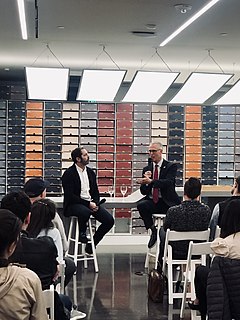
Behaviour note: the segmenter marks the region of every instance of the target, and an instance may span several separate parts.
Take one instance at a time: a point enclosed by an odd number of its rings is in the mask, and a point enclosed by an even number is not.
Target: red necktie
[[[156,204],[158,202],[159,198],[159,189],[157,188],[153,188],[153,202]],[[158,166],[156,163],[154,173],[154,180],[158,180],[159,176],[158,171]]]

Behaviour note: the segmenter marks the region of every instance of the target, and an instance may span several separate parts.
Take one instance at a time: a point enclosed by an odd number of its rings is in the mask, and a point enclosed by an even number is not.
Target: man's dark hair
[[[2,257],[6,249],[13,243],[17,241],[22,227],[22,224],[19,218],[14,214],[10,211],[5,209],[0,209],[0,257]],[[0,264],[1,266],[1,261]]]
[[[31,210],[31,202],[28,196],[25,192],[21,191],[15,191],[9,193],[2,198],[1,204],[1,208],[9,210],[15,214],[23,223]]]
[[[81,158],[82,154],[82,150],[86,148],[83,147],[79,147],[75,149],[71,152],[71,157],[73,162],[76,163],[77,163],[76,157],[77,159],[77,157]]]
[[[197,198],[201,193],[201,188],[202,186],[200,180],[194,177],[191,177],[185,182],[184,187],[184,195],[185,195],[192,200]]]
[[[224,210],[224,211],[221,222],[221,232],[220,237],[223,238],[235,233],[240,232],[240,199],[235,199],[237,200],[231,200],[227,205]]]
[[[236,176],[236,180],[235,178],[237,185],[237,192],[240,193],[240,176],[238,176],[237,178]]]

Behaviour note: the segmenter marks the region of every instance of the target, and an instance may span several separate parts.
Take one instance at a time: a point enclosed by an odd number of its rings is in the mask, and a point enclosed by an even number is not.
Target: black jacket
[[[221,257],[217,256],[214,259],[209,272],[207,284],[207,299],[208,319],[211,320],[240,320],[240,260]]]
[[[143,195],[146,195],[147,199],[152,193],[152,188],[155,187],[159,188],[160,190],[163,201],[170,207],[174,205],[180,204],[180,200],[175,190],[175,179],[177,171],[177,165],[168,161],[164,159],[162,165],[160,169],[159,179],[157,180],[153,180],[153,182],[149,185],[141,185],[140,190]],[[143,168],[142,176],[147,171],[151,171],[152,173],[152,177],[154,176],[153,171],[153,164],[151,164]]]
[[[62,184],[64,193],[63,210],[63,215],[68,216],[67,210],[69,205],[76,204],[82,204],[88,207],[89,207],[89,201],[85,200],[80,197],[81,191],[81,181],[75,165],[74,163],[72,166],[67,169],[64,173],[62,177]],[[93,202],[98,203],[100,198],[99,193],[99,192],[96,180],[96,175],[94,171],[90,168],[86,166],[89,182],[90,189],[90,193]]]
[[[40,278],[43,289],[47,289],[53,283],[52,279],[56,273],[58,263],[56,259],[57,257],[57,249],[52,238],[45,236],[37,238],[28,238],[28,235],[26,231],[22,231],[20,239],[15,250],[13,254],[9,259],[10,262],[26,265],[26,267],[35,272]]]

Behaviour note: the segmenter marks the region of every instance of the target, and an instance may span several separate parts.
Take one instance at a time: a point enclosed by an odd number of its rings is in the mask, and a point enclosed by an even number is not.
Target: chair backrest
[[[203,265],[206,265],[206,255],[212,254],[214,253],[210,246],[212,242],[195,243],[192,241],[190,241],[189,246],[187,261],[185,278],[184,283],[183,297],[182,300],[180,315],[180,319],[184,318],[184,313],[186,301],[187,289],[187,285],[189,274],[190,269],[192,273],[192,277],[193,277],[192,262],[193,264],[194,260],[192,260],[192,256],[196,256],[200,255],[201,256],[201,260]],[[193,288],[193,283],[192,285],[192,290]],[[195,277],[195,273],[194,271],[194,275]]]
[[[167,229],[165,241],[164,253],[163,262],[163,272],[165,271],[165,267],[168,255],[172,256],[171,255],[171,247],[169,244],[169,242],[186,240],[193,241],[193,240],[198,241],[208,241],[210,232],[210,229],[209,229],[202,231],[176,231],[168,229]]]
[[[215,237],[213,238],[216,238],[220,237],[221,228],[217,225],[215,231]]]
[[[44,304],[45,302],[46,309],[49,309],[50,311],[49,319],[54,320],[54,286],[52,285],[51,284],[50,289],[43,290]]]

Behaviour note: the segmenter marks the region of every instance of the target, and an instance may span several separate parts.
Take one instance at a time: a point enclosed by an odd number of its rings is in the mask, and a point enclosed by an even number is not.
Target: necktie
[[[157,188],[153,188],[153,202],[156,204],[158,202],[159,198],[159,189]],[[158,180],[158,165],[155,165],[154,175],[153,179],[154,177],[154,180]]]

